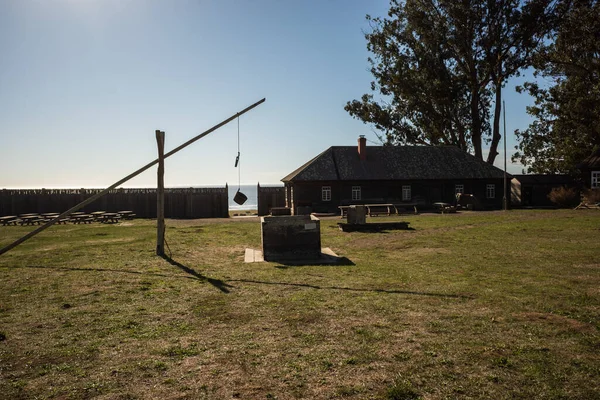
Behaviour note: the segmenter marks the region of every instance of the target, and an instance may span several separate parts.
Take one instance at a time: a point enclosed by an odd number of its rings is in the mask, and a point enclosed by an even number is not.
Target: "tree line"
[[[534,71],[535,82],[527,82],[516,90],[532,95],[535,103],[526,110],[534,118],[529,127],[515,132],[519,144],[512,158],[527,167],[528,172],[538,173],[575,172],[576,163],[600,148],[600,3],[596,0],[391,0],[387,17],[373,18],[367,15],[371,30],[365,33],[372,75],[371,92],[347,103],[345,109],[351,116],[373,126],[384,143],[390,145],[454,145],[493,165],[501,141],[500,122],[503,91],[508,81],[531,67]]]

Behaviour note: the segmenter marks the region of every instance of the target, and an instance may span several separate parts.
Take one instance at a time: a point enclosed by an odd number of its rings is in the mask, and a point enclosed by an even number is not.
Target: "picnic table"
[[[439,212],[443,214],[446,213],[455,213],[457,208],[449,203],[441,202],[435,202],[437,203],[433,203],[433,207]]]
[[[90,213],[94,219],[94,221],[100,221],[102,216],[102,215],[106,213],[105,211],[97,211]]]
[[[55,212],[51,213],[44,213],[40,214],[42,218],[46,221],[49,221],[59,216],[61,214],[57,213],[54,213]]]
[[[24,215],[20,215],[20,223],[22,226],[25,225],[29,225],[40,224],[45,221],[39,214],[22,214]]]
[[[44,222],[48,222],[56,218],[61,214],[57,213],[53,213],[44,213],[40,215],[44,218]],[[70,220],[69,217],[65,217],[67,218],[62,218],[55,223],[59,224],[65,224]]]
[[[109,213],[105,212],[99,216],[99,221],[103,223],[116,223],[120,221],[121,217],[122,216],[118,213]]]
[[[70,217],[70,221],[74,224],[91,224],[94,220],[93,216],[92,215],[78,212],[76,213],[72,213]]]
[[[124,211],[120,211],[116,214],[118,214],[124,219],[132,219],[137,215],[132,212],[134,211],[126,210]]]
[[[375,203],[373,204],[365,204],[361,206],[366,207],[368,216],[372,216],[382,214],[387,214],[388,216],[393,213],[400,214],[402,209],[409,208],[414,208],[414,214],[418,214],[417,203]],[[347,212],[350,205],[346,205],[337,207],[340,209],[340,216],[343,218],[347,216]]]
[[[17,216],[2,216],[4,217],[0,217],[0,224],[2,224],[4,226],[11,225],[15,225],[21,221]]]

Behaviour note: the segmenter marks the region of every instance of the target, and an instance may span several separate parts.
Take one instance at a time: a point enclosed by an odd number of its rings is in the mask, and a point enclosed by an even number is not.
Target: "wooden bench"
[[[402,210],[407,210],[411,208],[412,208],[415,215],[419,214],[418,213],[418,203],[394,203],[394,207],[395,207],[398,214],[400,215]]]
[[[388,216],[392,214],[392,209],[394,213],[397,213],[397,210],[394,204],[389,203],[387,204],[364,204],[367,209],[367,213],[370,217],[384,214]]]

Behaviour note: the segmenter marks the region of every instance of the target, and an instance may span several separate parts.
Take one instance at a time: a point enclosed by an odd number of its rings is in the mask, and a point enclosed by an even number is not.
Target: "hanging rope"
[[[238,169],[238,189],[234,197],[234,202],[240,205],[244,204],[248,198],[241,191],[241,168],[239,164],[240,156],[240,127],[239,116],[238,119],[238,153],[236,159],[235,165]]]
[[[241,186],[241,168],[239,167],[240,153],[240,124],[239,117],[238,115],[237,122],[237,145],[238,153],[236,159],[235,165],[238,169],[238,191],[240,190]]]

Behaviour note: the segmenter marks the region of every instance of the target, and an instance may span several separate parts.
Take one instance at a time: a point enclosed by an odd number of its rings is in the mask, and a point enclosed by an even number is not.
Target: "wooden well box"
[[[261,218],[261,233],[263,256],[266,261],[304,260],[317,259],[321,256],[320,221],[319,219],[311,215],[297,215],[293,216],[266,216]]]

